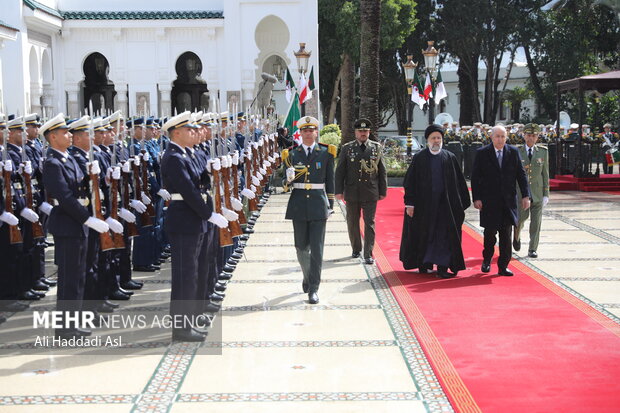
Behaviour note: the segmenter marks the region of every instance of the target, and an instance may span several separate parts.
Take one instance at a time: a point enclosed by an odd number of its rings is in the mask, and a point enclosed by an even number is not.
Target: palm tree
[[[379,126],[380,119],[379,108],[379,81],[380,77],[379,64],[381,0],[360,0],[361,37],[360,48],[360,102],[359,115],[370,120],[374,126],[373,135]]]

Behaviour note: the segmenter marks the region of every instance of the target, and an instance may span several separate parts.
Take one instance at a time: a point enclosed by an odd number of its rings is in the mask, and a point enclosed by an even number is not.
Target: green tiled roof
[[[23,3],[28,7],[33,10],[41,10],[45,12],[54,16],[62,19],[62,17],[58,10],[53,9],[38,2],[34,0],[23,0]]]
[[[216,19],[223,18],[223,11],[100,11],[96,12],[86,11],[68,11],[66,12],[61,12],[63,18],[67,20],[160,20],[183,19]]]
[[[0,21],[0,26],[10,29],[10,30],[19,31],[19,29],[13,27],[5,23],[1,20]]]

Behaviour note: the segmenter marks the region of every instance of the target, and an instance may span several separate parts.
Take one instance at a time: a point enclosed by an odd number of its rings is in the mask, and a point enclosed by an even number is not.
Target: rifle
[[[233,192],[235,195],[235,197],[237,197],[239,193],[238,169],[238,168],[237,164],[233,163],[231,167],[231,171],[233,179]],[[237,211],[239,218],[238,220],[239,224],[243,225],[247,224],[247,219],[244,213],[242,208],[241,210]]]
[[[142,188],[142,180],[140,174],[140,168],[136,165],[135,161],[135,151],[134,147],[135,143],[135,118],[132,124],[132,143],[131,150],[134,154],[134,156],[132,156],[131,165],[133,173],[134,183],[134,192],[136,200],[141,200]],[[141,227],[147,227],[153,225],[152,221],[151,216],[147,207],[146,211],[140,214]]]
[[[215,211],[221,214],[222,212],[221,196],[220,183],[220,176],[219,171],[212,167],[212,173],[214,181],[214,195]],[[219,235],[220,247],[224,247],[233,245],[232,236],[228,226],[223,228],[219,228]],[[213,157],[216,158],[217,156],[216,144],[214,145],[215,156]]]
[[[11,172],[7,171],[3,168],[2,172],[3,176],[5,195],[4,199],[5,203],[5,211],[14,214],[12,195],[11,176]],[[18,225],[10,225],[9,228],[10,244],[14,245],[23,243],[21,232]],[[3,162],[8,161],[8,123],[3,132],[3,145],[4,149],[3,154]],[[8,122],[8,118],[5,114],[4,122]]]
[[[118,221],[118,181],[111,176],[110,191],[110,217]],[[119,135],[120,123],[120,118],[117,122],[117,127],[115,136],[113,142],[112,148],[112,153],[111,164],[112,168],[116,167],[116,142]],[[117,233],[113,232],[112,235],[113,242],[116,249],[125,249],[125,244],[122,233]]]
[[[226,208],[231,211],[235,211],[232,207],[231,199],[230,186],[229,182],[230,178],[229,172],[229,168],[222,166],[222,177],[224,188],[224,199]],[[236,220],[229,222],[229,228],[231,233],[233,237],[237,237],[243,234],[243,230],[242,230],[239,222]]]
[[[89,169],[87,172],[89,176],[90,180],[91,197],[93,212],[96,218],[101,220],[105,220],[102,211],[99,183],[99,175],[91,173],[92,167],[92,163],[94,159],[93,153],[94,135],[94,130],[91,125],[88,130],[89,134],[90,147],[89,150],[89,160],[90,164]],[[99,234],[100,240],[100,251],[106,251],[111,250],[115,248],[115,246],[109,231],[107,231]],[[93,113],[91,106],[90,113]]]
[[[149,191],[148,172],[148,162],[143,158],[147,151],[145,147],[146,131],[146,121],[147,117],[145,111],[144,118],[144,122],[142,128],[143,133],[141,141],[140,140],[141,149],[140,151],[142,155],[141,160],[141,167],[142,185],[144,189],[144,194],[152,201],[147,205],[147,209],[146,213],[153,219],[156,215],[153,204],[153,200],[150,195]]]
[[[25,189],[26,207],[34,211],[33,203],[33,199],[32,182],[31,175],[25,171],[25,165],[28,160],[26,153],[26,147],[25,143],[27,139],[27,135],[24,129],[21,133],[22,137],[22,162],[24,166],[22,173]],[[45,237],[41,223],[38,221],[36,222],[31,222],[31,230],[33,239],[40,239]]]

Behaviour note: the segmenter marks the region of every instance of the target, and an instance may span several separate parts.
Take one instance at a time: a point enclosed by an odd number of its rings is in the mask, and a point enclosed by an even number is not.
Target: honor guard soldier
[[[599,140],[601,147],[603,167],[604,173],[609,174],[613,174],[613,168],[614,164],[609,165],[606,159],[605,154],[613,149],[617,150],[619,142],[619,138],[618,133],[612,132],[610,123],[606,123],[603,127],[604,131],[599,135]]]
[[[360,216],[363,212],[364,224],[364,235],[363,258],[366,264],[373,264],[372,252],[375,238],[375,214],[378,201],[384,199],[387,194],[387,177],[381,144],[369,139],[372,123],[366,119],[355,120],[354,126],[356,139],[343,145],[338,159],[338,163],[335,173],[335,188],[336,198],[346,202],[348,234],[352,248],[352,257],[357,259],[362,251],[362,243],[360,231]]]
[[[519,147],[519,152],[528,180],[531,201],[529,209],[519,208],[519,222],[514,234],[513,241],[513,246],[516,251],[519,251],[521,247],[520,234],[526,220],[530,216],[530,239],[528,251],[528,256],[532,258],[537,258],[537,250],[541,226],[542,216],[542,211],[549,201],[549,157],[547,147],[541,145],[537,145],[538,135],[540,131],[538,125],[530,123],[524,126],[524,133],[525,145]]]
[[[87,207],[90,203],[89,196],[82,184],[84,176],[76,161],[67,151],[71,144],[71,135],[65,122],[64,115],[61,113],[48,121],[40,128],[40,132],[49,143],[43,170],[44,185],[55,205],[51,212],[49,220],[49,229],[54,237],[55,245],[55,257],[58,269],[57,311],[80,311],[83,297],[86,268],[87,238],[89,231],[106,232],[110,229],[105,222],[91,215]],[[57,335],[66,338],[88,336],[91,332],[74,326],[55,330]],[[90,173],[100,173],[95,161],[89,164]]]
[[[195,140],[193,136],[196,127],[191,122],[191,113],[187,111],[170,119],[163,127],[171,140],[162,158],[161,167],[163,184],[171,193],[171,201],[165,222],[165,230],[171,245],[171,265],[172,269],[171,302],[170,311],[172,316],[198,316],[203,310],[203,296],[198,295],[198,280],[200,275],[207,273],[208,261],[206,240],[209,221],[221,228],[228,227],[228,221],[221,215],[215,212],[210,198],[204,198],[200,191],[200,177],[196,173],[186,149],[194,144]],[[172,336],[173,340],[188,341],[204,341],[206,335],[189,326],[185,326],[173,329]],[[221,168],[217,159],[211,168]]]
[[[333,212],[334,192],[334,159],[336,155],[336,147],[332,145],[318,144],[317,140],[319,123],[315,117],[305,116],[298,120],[297,125],[301,132],[302,144],[293,149],[283,151],[282,156],[283,161],[287,168],[286,173],[287,181],[293,188],[288,204],[285,219],[291,219],[293,223],[296,252],[303,274],[303,291],[309,293],[309,304],[315,304],[319,302],[318,292],[321,276],[326,223],[329,216]]]

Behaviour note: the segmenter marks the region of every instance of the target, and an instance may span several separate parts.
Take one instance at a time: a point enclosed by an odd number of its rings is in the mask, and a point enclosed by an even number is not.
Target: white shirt
[[[314,147],[315,147],[316,143],[314,143],[310,146],[306,146],[306,145],[302,143],[302,146],[306,155],[308,154],[308,149],[310,149],[310,151],[313,151]]]

